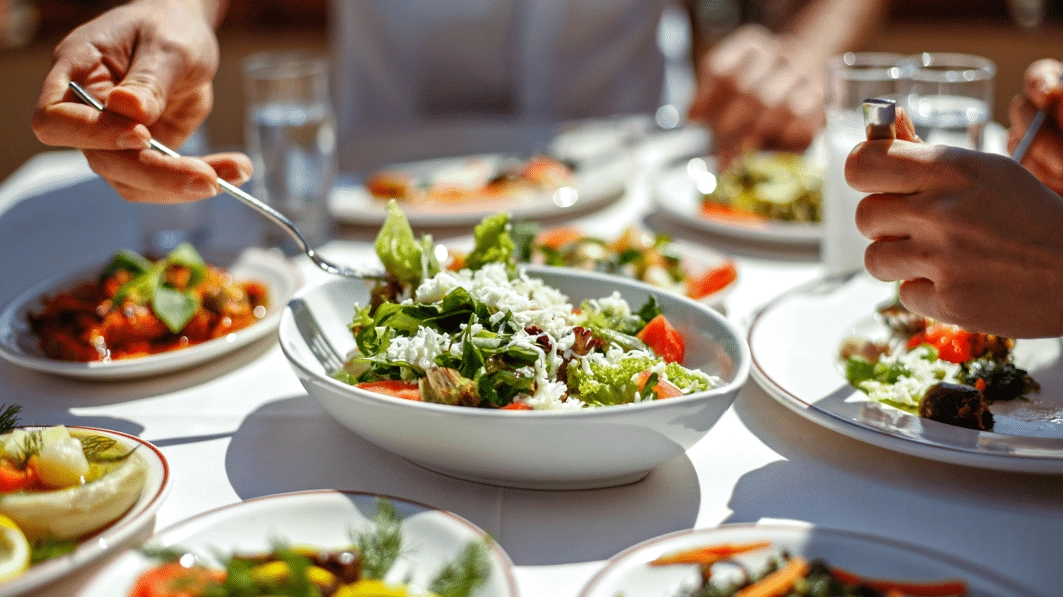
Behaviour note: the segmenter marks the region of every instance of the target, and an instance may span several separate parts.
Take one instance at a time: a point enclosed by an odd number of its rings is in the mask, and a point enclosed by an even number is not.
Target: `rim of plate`
[[[984,567],[964,559],[923,546],[863,531],[858,531],[842,528],[815,525],[791,524],[729,523],[700,529],[686,529],[651,538],[634,545],[620,552],[607,560],[606,565],[593,576],[583,587],[577,597],[587,597],[604,576],[621,563],[642,551],[681,537],[700,535],[710,535],[731,530],[762,530],[778,532],[805,533],[814,533],[838,536],[876,544],[881,544],[924,556],[970,571],[974,574],[1011,591],[1016,591],[1018,595],[1032,595],[1027,588],[1017,585],[1016,581]]]
[[[151,450],[154,454],[162,468],[162,477],[159,488],[147,503],[130,519],[122,521],[133,509],[137,508],[136,504],[115,521],[82,541],[74,551],[66,555],[51,559],[28,569],[25,573],[5,583],[0,584],[0,594],[14,595],[23,593],[58,579],[94,561],[127,541],[146,520],[154,516],[171,489],[171,476],[168,462],[159,449],[151,443],[138,437],[118,431],[88,426],[71,425],[66,428],[72,429],[110,434],[132,441]],[[27,429],[40,429],[48,426],[33,425],[20,428]]]
[[[685,296],[669,293],[664,290],[635,280],[572,268],[528,265],[527,269],[583,275],[614,284],[621,282],[641,287],[648,292],[669,294],[669,298],[685,302],[688,306],[708,315],[733,335],[740,352],[734,379],[714,389],[673,398],[615,405],[606,407],[556,411],[534,410],[501,411],[501,409],[458,407],[449,405],[407,400],[364,390],[337,380],[324,373],[304,367],[300,358],[290,352],[284,341],[278,342],[288,362],[322,383],[365,398],[380,400],[387,404],[444,413],[478,417],[512,417],[554,419],[578,417],[606,417],[639,410],[665,408],[670,405],[715,398],[737,391],[747,381],[751,368],[751,353],[748,342],[735,324],[706,304]],[[320,283],[304,287],[292,299],[300,299],[323,284],[344,282],[341,280],[324,280]],[[290,307],[285,307],[279,332],[285,328],[284,322],[293,317]],[[294,334],[304,346],[307,342],[300,333]]]
[[[489,534],[467,519],[450,511],[416,501],[381,493],[353,490],[325,489],[312,489],[259,496],[218,507],[193,515],[155,532],[144,543],[146,544],[168,533],[173,532],[207,517],[231,510],[244,508],[246,504],[299,498],[317,495],[327,495],[332,494],[382,498],[411,505],[449,517],[482,537],[490,538]],[[519,597],[513,569],[514,565],[511,559],[497,541],[491,540],[490,545],[494,554],[501,562],[512,597]],[[92,575],[82,587],[88,587],[109,568],[118,564],[117,560]]]
[[[81,279],[91,277],[91,273],[102,268],[99,264],[51,276],[22,291],[0,308],[0,357],[14,364],[39,372],[79,378],[111,379],[143,377],[162,374],[189,368],[217,356],[240,348],[269,334],[279,323],[287,301],[303,287],[305,280],[299,268],[288,259],[265,250],[255,250],[250,252],[255,264],[263,264],[292,283],[291,295],[272,297],[277,303],[266,316],[249,326],[222,336],[183,348],[129,359],[119,359],[108,362],[96,361],[85,362],[65,361],[23,351],[17,345],[9,346],[9,341],[15,343],[25,334],[18,327],[26,323],[22,312],[45,296]],[[266,280],[268,287],[272,295],[277,294],[277,289]],[[233,347],[223,349],[227,344]]]
[[[1058,474],[1063,472],[1063,451],[1054,456],[1042,456],[1023,454],[1009,455],[982,452],[971,448],[927,442],[875,428],[822,409],[793,393],[764,371],[753,350],[753,335],[764,315],[780,303],[804,293],[810,288],[826,283],[847,282],[863,271],[817,278],[801,285],[777,297],[759,309],[752,321],[746,334],[746,342],[750,350],[751,366],[751,375],[771,397],[796,413],[815,423],[854,439],[893,451],[932,460],[973,467],[1042,474]]]
[[[687,208],[693,205],[694,196],[671,197],[674,201],[665,200],[665,190],[673,181],[680,178],[691,183],[691,191],[696,189],[683,167],[675,167],[660,174],[653,188],[653,202],[669,219],[690,229],[717,234],[724,236],[762,242],[792,245],[817,245],[824,235],[822,222],[792,222],[763,220],[763,227],[742,226],[729,223],[725,220],[702,217],[693,210]]]

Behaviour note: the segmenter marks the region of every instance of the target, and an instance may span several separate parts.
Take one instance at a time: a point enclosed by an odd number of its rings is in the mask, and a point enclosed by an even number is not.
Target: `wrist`
[[[134,0],[131,4],[150,6],[154,9],[171,9],[177,6],[182,7],[195,17],[200,18],[211,28],[217,28],[223,16],[225,0]]]

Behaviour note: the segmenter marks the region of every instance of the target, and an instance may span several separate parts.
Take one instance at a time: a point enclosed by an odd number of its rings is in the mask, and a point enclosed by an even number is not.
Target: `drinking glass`
[[[865,195],[847,186],[844,175],[845,161],[852,149],[866,138],[862,109],[863,101],[868,98],[885,98],[897,100],[908,93],[914,66],[900,55],[885,53],[850,53],[830,58],[827,65],[828,77],[825,140],[827,156],[823,193],[823,239],[821,245],[821,258],[828,275],[847,273],[863,268],[863,253],[869,242],[858,231],[855,224],[856,206]]]
[[[213,199],[205,199],[200,201],[172,204],[141,203],[137,206],[140,216],[143,252],[148,255],[162,257],[181,244],[187,242],[199,247],[206,242],[209,236],[209,225],[210,205]],[[195,131],[178,150],[182,155],[199,156],[208,154],[209,150],[205,130],[201,127]]]
[[[328,58],[301,51],[256,53],[246,58],[243,63],[246,98],[246,136],[249,152],[254,164],[253,185],[257,196],[292,219],[312,246],[318,246],[330,237],[332,224],[327,209],[327,201],[334,184],[336,173],[336,141],[335,120],[329,97]],[[266,242],[292,253],[299,252],[293,241],[278,227],[267,227]]]
[[[991,113],[996,65],[987,58],[967,54],[949,53],[921,53],[905,59],[913,68],[911,91],[904,103],[919,136],[925,143],[950,145],[969,149],[984,150],[984,130]]]

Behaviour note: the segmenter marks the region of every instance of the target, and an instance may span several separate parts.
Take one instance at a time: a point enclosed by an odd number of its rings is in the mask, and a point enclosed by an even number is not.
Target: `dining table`
[[[264,495],[326,488],[386,494],[458,513],[488,532],[513,560],[520,595],[572,597],[617,553],[644,540],[673,531],[734,523],[804,525],[843,529],[922,546],[985,568],[1042,597],[1063,596],[1063,476],[990,470],[923,459],[863,443],[811,422],[774,400],[750,378],[720,421],[696,445],[635,483],[608,489],[552,491],[506,488],[460,480],[427,470],[367,442],[334,420],[301,386],[273,335],[208,363],[165,375],[122,381],[84,381],[44,374],[0,361],[0,403],[22,405],[22,423],[97,426],[138,436],[155,444],[168,461],[173,487],[155,515],[154,528],[160,530],[197,514]],[[118,249],[141,246],[139,206],[124,201],[73,151],[51,151],[36,155],[0,185],[0,304],[42,279],[104,261]],[[575,213],[565,221],[597,234],[614,234],[635,223],[731,255],[739,275],[721,310],[743,331],[759,309],[782,293],[824,275],[815,244],[779,245],[707,234],[676,223],[654,212],[653,194],[660,171],[684,153],[663,131],[629,147],[634,167],[624,192],[602,210]],[[251,210],[227,197],[210,199],[210,242],[222,248],[254,245],[264,225]],[[320,249],[331,260],[350,264],[372,259],[374,229],[339,225],[332,240]],[[36,593],[44,597],[70,596],[110,560],[103,558]],[[293,257],[309,286],[328,277],[304,257]],[[433,230],[437,241],[468,239],[469,227]]]

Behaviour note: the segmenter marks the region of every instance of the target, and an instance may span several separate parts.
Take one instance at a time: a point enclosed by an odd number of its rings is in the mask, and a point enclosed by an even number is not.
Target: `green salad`
[[[719,379],[683,366],[684,344],[682,336],[667,320],[653,297],[635,309],[616,293],[574,306],[563,293],[517,268],[508,213],[487,217],[475,228],[475,247],[465,258],[463,270],[449,271],[439,265],[430,236],[416,238],[403,212],[393,202],[388,205],[388,217],[376,240],[376,252],[392,278],[373,287],[369,304],[358,306],[350,327],[358,347],[335,378],[368,390],[397,397],[452,405],[519,410],[558,410],[622,404],[673,397],[708,390],[720,384]]]

